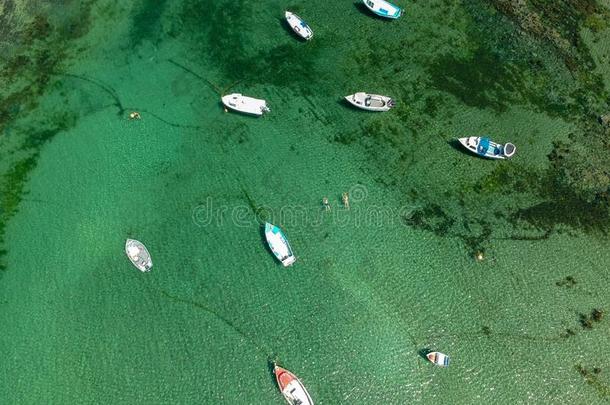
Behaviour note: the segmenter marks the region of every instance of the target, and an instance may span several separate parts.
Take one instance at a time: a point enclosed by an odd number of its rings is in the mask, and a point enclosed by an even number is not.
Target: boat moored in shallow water
[[[265,223],[265,236],[268,244],[271,250],[279,261],[286,267],[294,263],[296,259],[286,237],[280,228],[270,223]]]
[[[401,16],[402,10],[397,6],[384,0],[363,0],[363,2],[368,9],[377,15],[383,17],[392,19],[396,19]]]
[[[516,151],[516,147],[512,143],[500,144],[496,143],[485,137],[464,137],[458,139],[463,146],[470,151],[480,156],[493,159],[504,159],[512,157]]]
[[[222,102],[226,107],[236,111],[252,115],[259,116],[263,115],[265,113],[270,111],[266,104],[265,100],[244,96],[239,93],[233,93],[222,97]]]
[[[430,362],[431,362],[436,365],[443,367],[447,367],[449,365],[450,359],[448,356],[442,353],[438,352],[431,352],[426,355],[426,356]]]
[[[286,20],[295,33],[301,37],[306,40],[310,40],[313,36],[313,32],[306,22],[297,15],[291,12],[287,11],[286,10],[285,15]]]
[[[150,255],[144,244],[136,240],[130,239],[126,239],[125,250],[126,254],[134,266],[143,272],[149,272],[152,267],[152,260]]]
[[[289,404],[294,405],[313,405],[314,403],[306,389],[297,377],[289,371],[274,364],[274,372],[279,389]]]
[[[364,92],[358,92],[351,95],[346,96],[345,99],[350,103],[356,107],[370,111],[387,111],[395,106],[395,102],[390,97],[386,96],[373,94],[369,94]]]

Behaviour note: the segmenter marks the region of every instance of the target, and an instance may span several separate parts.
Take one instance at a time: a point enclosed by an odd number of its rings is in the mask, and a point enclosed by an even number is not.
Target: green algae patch
[[[67,40],[77,38],[87,33],[90,21],[87,17],[92,3],[87,1],[70,16],[62,16],[64,25],[53,21],[53,17],[36,13],[23,27],[15,27],[7,34],[12,40],[16,47],[9,58],[0,67],[0,78],[5,85],[0,91],[0,145],[7,166],[0,175],[0,247],[4,244],[7,223],[16,213],[25,192],[30,173],[34,169],[42,147],[59,133],[73,126],[77,118],[77,114],[61,108],[61,104],[52,108],[40,106],[40,100],[51,88],[55,78],[63,72],[65,58],[67,58]],[[7,269],[1,257],[6,255],[7,251],[3,248],[0,252],[0,269]],[[12,7],[3,9],[3,18],[8,18],[6,13],[15,8]]]
[[[256,31],[261,29],[255,21],[261,18],[260,11],[253,7],[254,3],[242,0],[230,2],[224,1],[214,2],[204,6],[198,1],[186,1],[174,15],[174,19],[168,21],[167,26],[168,34],[179,38],[187,43],[196,57],[190,63],[198,65],[197,59],[202,60],[210,59],[215,61],[211,70],[219,72],[228,81],[218,88],[230,88],[238,83],[253,83],[264,85],[293,88],[303,95],[314,94],[310,84],[325,73],[317,67],[314,62],[322,50],[322,45],[315,42],[304,44],[292,37],[289,31],[280,41],[276,37],[264,38],[262,31],[258,37]],[[283,12],[275,18],[265,15],[266,23],[276,24],[279,32],[283,34]]]
[[[351,59],[354,66],[348,68],[366,76],[367,67],[381,63],[379,75],[389,76],[399,103],[391,113],[397,120],[379,117],[368,118],[357,130],[337,134],[331,141],[344,145],[359,144],[375,169],[378,183],[402,194],[404,205],[415,206],[402,220],[406,226],[444,237],[461,239],[469,254],[486,249],[493,240],[545,240],[555,233],[575,234],[581,232],[604,237],[610,224],[610,165],[606,158],[608,151],[607,133],[597,122],[597,111],[607,111],[609,98],[601,77],[593,72],[594,63],[579,33],[596,19],[607,15],[608,9],[596,2],[534,2],[487,1],[463,4],[452,9],[444,3],[438,6],[454,16],[446,29],[435,31],[435,39],[425,39],[428,46],[425,52],[419,48],[415,33],[357,52]],[[450,141],[450,137],[488,134],[493,140],[508,140],[517,143],[517,156],[510,161],[484,163],[465,153],[459,159],[476,159],[471,163],[451,163],[463,173],[442,189],[429,190],[419,175],[427,170],[419,163],[427,153],[453,160],[447,143],[463,153],[461,146]],[[573,129],[567,138],[554,136],[553,129],[540,128],[530,134],[516,133],[507,125],[502,132],[489,133],[487,127],[494,126],[489,117],[513,116],[518,120],[517,106],[535,113],[550,123],[555,121]],[[539,154],[535,164],[525,164],[520,155],[545,144],[550,153]],[[446,129],[458,126],[476,128],[474,133],[448,133]],[[461,125],[459,116],[473,120],[473,125]],[[446,153],[441,153],[439,140],[445,143]],[[480,171],[472,173],[467,168],[478,167]],[[438,162],[448,170],[451,164]],[[438,47],[431,46],[429,41],[437,41]],[[523,116],[522,120],[531,120],[533,116]],[[447,43],[461,45],[448,48]],[[522,131],[529,128],[519,125]]]
[[[129,33],[129,39],[133,47],[140,45],[145,40],[151,40],[158,39],[162,33],[162,16],[166,9],[167,4],[166,0],[147,0],[135,3],[135,9],[132,16],[132,22]]]
[[[593,388],[594,388],[600,397],[605,399],[610,397],[610,385],[602,379],[602,369],[598,367],[587,368],[579,364],[575,365],[576,371],[583,377],[585,382]]]
[[[16,162],[0,179],[0,246],[4,245],[5,232],[6,224],[17,211],[19,205],[22,199],[26,182],[31,171],[36,165],[38,154],[34,154]],[[6,270],[6,263],[1,259],[6,255],[7,251],[1,248],[0,253],[0,270]]]

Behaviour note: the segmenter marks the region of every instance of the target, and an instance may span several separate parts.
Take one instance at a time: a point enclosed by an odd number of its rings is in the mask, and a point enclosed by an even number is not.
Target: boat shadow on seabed
[[[433,351],[431,348],[426,347],[419,350],[418,351],[418,355],[423,359],[427,361],[429,361],[427,357],[427,354]]]
[[[448,141],[447,140],[447,144],[462,154],[470,156],[481,157],[481,156],[471,153],[467,150],[464,147],[459,141],[458,139],[452,139]]]

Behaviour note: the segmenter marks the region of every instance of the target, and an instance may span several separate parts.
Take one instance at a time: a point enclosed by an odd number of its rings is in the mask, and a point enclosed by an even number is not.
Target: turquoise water
[[[568,189],[559,189],[550,155],[560,141],[576,151],[588,147],[577,136],[589,130],[578,114],[602,103],[610,76],[606,69],[608,29],[581,34],[595,67],[589,75],[566,68],[565,55],[543,40],[527,37],[496,3],[430,1],[425,3],[400,3],[406,14],[394,23],[371,17],[358,2],[209,2],[185,1],[121,4],[103,1],[37,7],[20,2],[2,16],[15,26],[14,42],[4,46],[2,124],[2,266],[0,284],[0,397],[11,403],[283,403],[268,363],[275,360],[301,378],[316,403],[593,403],[607,401],[610,392],[607,319],[593,320],[593,309],[607,309],[607,219]],[[496,163],[467,155],[451,143],[458,136],[484,133],[517,144],[516,158]],[[282,226],[298,258],[294,266],[283,269],[266,247],[260,227],[265,219]],[[219,96],[232,91],[266,99],[272,111],[261,119],[223,112]],[[399,105],[389,113],[373,114],[348,108],[341,97],[360,90],[392,95]],[[142,275],[126,259],[122,248],[127,237],[143,241],[153,256],[153,272]],[[316,35],[311,42],[300,42],[281,21],[286,8],[308,20]],[[447,370],[431,366],[421,354],[428,349],[440,350],[453,358]],[[598,77],[603,85],[595,94],[587,83]],[[349,211],[340,203],[343,192],[351,194]],[[322,197],[329,197],[331,211],[323,211]],[[142,120],[128,120],[131,111],[140,111]],[[472,257],[479,251],[485,255],[480,263]]]

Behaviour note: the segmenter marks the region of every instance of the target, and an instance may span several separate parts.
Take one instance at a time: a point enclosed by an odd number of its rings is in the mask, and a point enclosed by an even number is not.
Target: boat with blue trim
[[[313,30],[309,27],[307,23],[297,15],[291,12],[287,11],[286,10],[285,15],[286,20],[295,33],[301,37],[306,40],[310,40],[313,36]]]
[[[500,144],[496,143],[485,137],[464,137],[458,139],[463,146],[470,151],[480,156],[493,159],[504,159],[512,157],[516,151],[516,147],[512,143]]]
[[[296,259],[286,237],[280,228],[267,222],[265,225],[265,236],[268,244],[271,250],[278,260],[286,267],[294,263]]]
[[[450,360],[449,356],[439,352],[431,352],[426,355],[426,356],[430,362],[431,362],[436,365],[443,367],[447,367],[449,365],[450,361]]]
[[[392,19],[396,19],[400,17],[402,13],[402,9],[395,5],[384,0],[363,0],[363,2],[367,8],[378,16]]]

